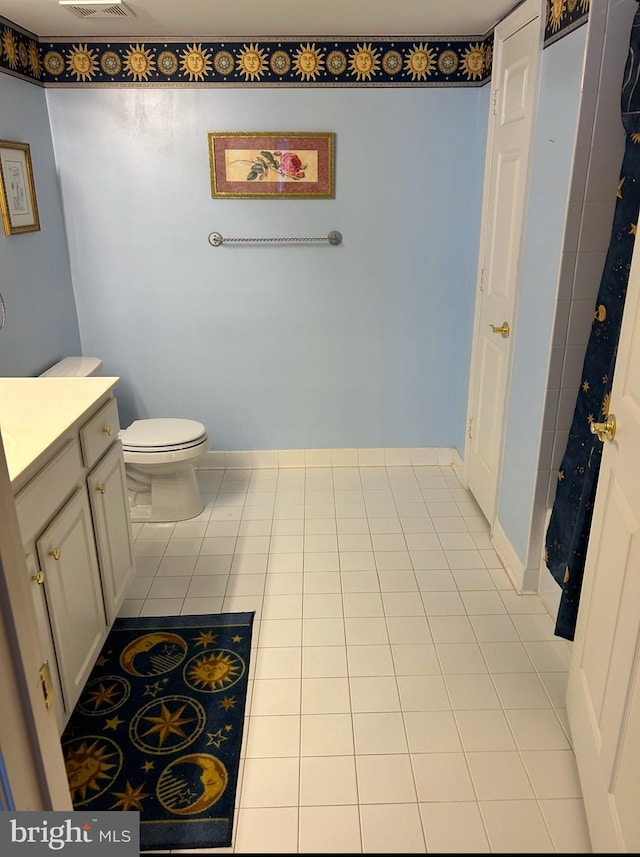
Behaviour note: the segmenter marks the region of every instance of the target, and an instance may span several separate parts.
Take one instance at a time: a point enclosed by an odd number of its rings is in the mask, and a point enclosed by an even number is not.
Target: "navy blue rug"
[[[254,612],[142,618],[117,618],[61,739],[73,807],[77,810],[136,810],[140,812],[140,851],[231,846]]]

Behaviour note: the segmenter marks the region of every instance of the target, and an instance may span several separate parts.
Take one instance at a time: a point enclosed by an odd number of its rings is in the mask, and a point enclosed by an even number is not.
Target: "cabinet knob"
[[[59,560],[61,556],[61,552],[59,548],[55,547],[53,550],[49,551],[49,556],[50,556],[55,560]]]
[[[100,483],[100,484],[96,486],[96,491],[101,492],[99,493],[104,494],[106,489],[104,483]]]
[[[111,426],[106,426],[108,427],[103,428],[103,433],[110,437],[112,434],[112,430]]]
[[[31,580],[35,582],[41,586],[44,582],[44,573],[41,571],[39,571],[35,574],[31,575]]]

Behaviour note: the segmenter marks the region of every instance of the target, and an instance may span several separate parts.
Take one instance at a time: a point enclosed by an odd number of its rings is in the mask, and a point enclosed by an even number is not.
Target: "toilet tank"
[[[40,377],[83,377],[101,375],[102,360],[94,357],[87,357],[71,356],[65,358],[58,362],[42,373]]]

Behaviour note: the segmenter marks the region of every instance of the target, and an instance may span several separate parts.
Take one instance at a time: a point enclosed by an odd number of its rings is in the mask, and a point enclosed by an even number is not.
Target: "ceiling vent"
[[[135,17],[135,13],[120,0],[79,0],[58,0],[59,4],[66,8],[78,17],[85,19],[110,19],[128,17]]]

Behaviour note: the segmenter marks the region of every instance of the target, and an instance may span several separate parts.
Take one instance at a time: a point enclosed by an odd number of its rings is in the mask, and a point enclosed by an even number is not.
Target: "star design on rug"
[[[142,769],[147,773],[151,771],[154,767],[154,762],[149,760],[142,765]]]
[[[220,705],[223,709],[228,710],[235,707],[236,703],[235,697],[225,697],[220,703]]]
[[[558,470],[558,481],[562,481],[565,477],[564,471],[560,470],[559,472]]]
[[[153,724],[143,735],[158,734],[159,740],[159,746],[163,746],[167,737],[173,734],[186,738],[186,734],[181,726],[194,721],[194,717],[184,718],[181,716],[186,706],[184,705],[174,712],[169,711],[164,702],[161,707],[161,713],[157,716],[150,716],[143,718]]]
[[[232,638],[232,642],[236,643],[240,643],[242,641],[242,637],[240,635],[236,635]]]
[[[117,716],[106,720],[105,725],[105,729],[116,729],[120,724],[124,722]]]
[[[125,811],[133,809],[142,810],[142,800],[147,797],[151,796],[151,794],[142,792],[143,785],[133,788],[128,780],[124,792],[112,792],[113,796],[120,799],[111,808],[120,808]]]
[[[155,684],[147,685],[145,688],[144,696],[150,696],[155,697],[158,693],[162,691],[163,685],[167,685],[168,679],[164,678],[154,683]]]
[[[99,687],[88,694],[86,702],[92,702],[96,710],[100,707],[113,704],[116,699],[121,695],[122,689],[114,683],[107,685],[100,682]]]
[[[201,632],[194,640],[195,644],[202,647],[206,649],[208,645],[212,645],[217,641],[217,636],[211,629],[205,632]]]
[[[207,735],[208,738],[207,745],[213,745],[219,749],[222,743],[227,740],[227,736],[222,735],[222,727],[217,732],[213,733],[208,732]],[[230,727],[225,727],[226,731],[230,729]]]

